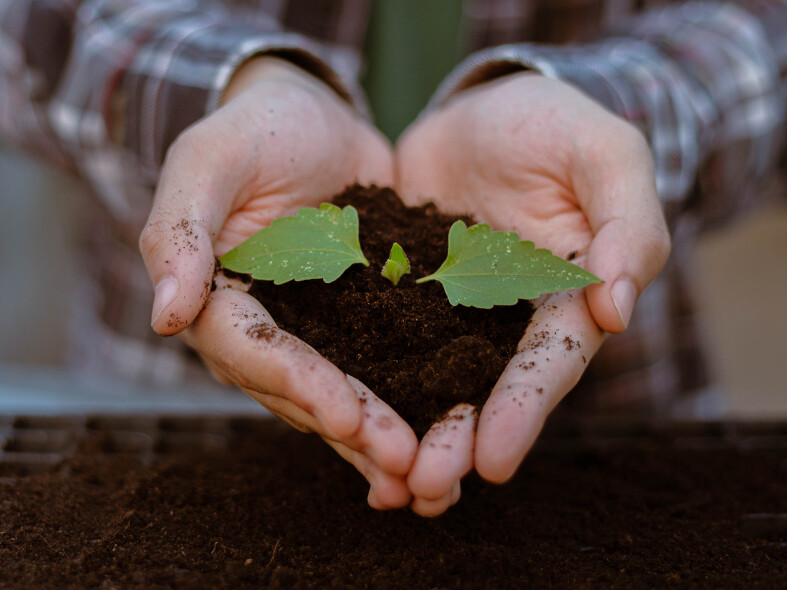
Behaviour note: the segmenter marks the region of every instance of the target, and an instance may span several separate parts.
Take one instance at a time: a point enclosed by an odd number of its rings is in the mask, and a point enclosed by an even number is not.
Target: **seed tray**
[[[132,454],[146,465],[178,452],[208,452],[225,450],[247,433],[260,429],[288,429],[276,419],[223,416],[110,415],[54,416],[0,416],[0,471],[11,466],[16,474],[30,474],[59,469],[72,457],[82,443],[97,442],[93,452]],[[644,451],[668,448],[691,450],[710,450],[733,449],[741,451],[787,450],[787,422],[756,423],[724,421],[702,422],[666,422],[642,419],[550,419],[532,452],[558,451],[633,449]]]
[[[377,513],[366,505],[367,482],[316,437],[304,436],[277,420],[239,417],[107,414],[62,417],[8,416],[0,418],[0,588],[69,587],[142,588],[473,588],[617,587],[622,588],[781,588],[787,572],[787,494],[787,425],[780,423],[694,422],[672,423],[640,419],[574,419],[554,414],[522,469],[504,486],[492,486],[471,474],[462,483],[462,499],[442,517],[425,520],[406,510]]]

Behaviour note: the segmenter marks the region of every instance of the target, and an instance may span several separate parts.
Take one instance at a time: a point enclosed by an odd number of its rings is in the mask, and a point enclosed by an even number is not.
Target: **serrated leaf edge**
[[[520,240],[517,232],[498,231],[492,230],[488,223],[478,223],[468,228],[463,221],[457,220],[451,227],[449,231],[449,253],[443,263],[434,273],[416,280],[416,284],[420,284],[430,281],[437,280],[442,284],[450,303],[454,306],[461,303],[450,296],[445,288],[445,283],[449,284],[455,288],[475,293],[485,294],[484,291],[471,288],[449,279],[454,276],[469,277],[516,277],[522,275],[493,273],[485,274],[472,274],[452,275],[449,270],[457,265],[465,243],[461,245],[459,251],[453,255],[454,261],[450,253],[452,234],[461,233],[461,238],[454,238],[466,241],[466,235],[481,232],[497,233],[513,239],[517,244],[525,246],[529,251],[527,256],[544,255],[549,255],[578,269],[587,276],[588,284],[599,284],[604,282],[585,269],[553,254],[548,248],[535,248],[534,242],[529,240]],[[520,298],[507,298],[505,303],[497,303],[486,306],[472,306],[484,309],[490,309],[496,305],[514,305]],[[532,274],[533,278],[554,278],[549,274]],[[472,259],[482,258],[483,256],[474,256]],[[544,291],[542,295],[552,291]]]
[[[304,252],[308,251],[340,254],[347,255],[349,260],[357,260],[352,262],[336,277],[330,280],[325,277],[315,277],[315,279],[299,279],[291,278],[281,281],[273,279],[258,279],[262,280],[271,280],[277,285],[283,284],[292,280],[313,280],[321,278],[325,283],[330,283],[339,278],[353,264],[360,263],[367,267],[371,265],[363,253],[360,244],[358,229],[359,221],[357,210],[350,204],[342,208],[330,203],[323,203],[316,207],[303,207],[297,210],[294,215],[287,216],[274,219],[267,227],[263,228],[220,258],[219,262],[225,267],[236,272],[241,272],[252,275],[251,271],[234,269],[226,264],[226,257],[236,249],[262,232],[282,222],[298,218],[305,219],[304,214],[309,211],[329,211],[341,217],[351,216],[351,223],[355,225],[356,230],[353,237],[349,242],[342,240],[336,240],[350,248],[350,253],[341,250],[318,248],[312,248],[272,250],[266,253],[266,257],[287,252]],[[336,264],[335,262],[317,262],[314,266]]]

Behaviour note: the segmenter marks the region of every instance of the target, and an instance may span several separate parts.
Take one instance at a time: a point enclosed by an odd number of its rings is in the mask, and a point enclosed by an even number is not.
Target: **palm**
[[[215,244],[216,253],[220,255],[266,226],[274,219],[291,214],[303,207],[314,206],[326,201],[352,183],[373,181],[386,183],[392,176],[392,156],[389,144],[377,131],[356,116],[336,97],[330,96],[328,100],[294,83],[286,87],[260,84],[257,92],[247,92],[235,98],[218,114],[225,119],[218,124],[221,128],[234,130],[227,139],[232,144],[221,148],[237,150],[241,164],[233,173],[242,179],[232,207]],[[303,119],[310,121],[309,132],[304,134]]]
[[[509,127],[510,113],[497,109],[487,116],[486,96],[481,102],[469,96],[409,130],[398,146],[399,188],[410,202],[434,200],[440,209],[449,213],[464,213],[489,223],[496,229],[515,231],[525,239],[532,239],[537,246],[551,248],[558,256],[586,249],[594,236],[573,187],[569,152],[574,135],[558,120],[547,121],[554,106],[544,107],[539,96],[528,97],[531,104],[520,106],[527,114],[513,127]],[[484,112],[484,124],[473,125],[470,131],[459,122],[474,118],[470,111]],[[517,89],[495,88],[494,94],[504,94]],[[491,100],[501,100],[495,95]]]

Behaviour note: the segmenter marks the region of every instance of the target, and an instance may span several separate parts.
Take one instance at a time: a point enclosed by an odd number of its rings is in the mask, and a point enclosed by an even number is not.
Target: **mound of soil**
[[[526,301],[487,310],[451,305],[441,285],[435,281],[416,286],[415,280],[436,271],[446,257],[449,228],[459,218],[440,214],[432,204],[415,208],[406,207],[391,188],[355,186],[334,198],[332,202],[343,207],[351,204],[358,210],[360,221],[360,244],[371,266],[354,265],[335,282],[307,281],[276,285],[268,281],[253,281],[250,293],[258,299],[281,327],[309,344],[342,370],[362,381],[411,425],[419,437],[447,411],[461,401],[481,406],[516,349],[532,314],[532,306]],[[407,254],[412,273],[404,276],[396,287],[380,274],[394,242],[399,243]],[[470,225],[473,220],[461,218]]]
[[[553,437],[548,429],[518,475],[505,486],[491,486],[471,477],[464,481],[462,501],[438,519],[423,519],[407,511],[375,512],[365,504],[367,487],[362,477],[314,435],[305,436],[275,422],[246,424],[230,437],[198,429],[177,431],[171,423],[144,431],[131,431],[136,426],[116,420],[109,433],[97,422],[93,431],[98,436],[55,472],[24,476],[0,458],[0,588],[145,588],[334,588],[339,589],[436,588],[477,589],[568,588],[782,588],[787,577],[787,484],[783,425],[779,437],[740,435],[737,444],[692,428],[677,441],[647,433],[613,432],[602,438]],[[63,432],[19,429],[3,449],[42,449],[45,431],[51,445]],[[146,444],[160,455],[149,465],[132,455],[107,452]],[[182,454],[170,452],[184,444],[196,447]]]

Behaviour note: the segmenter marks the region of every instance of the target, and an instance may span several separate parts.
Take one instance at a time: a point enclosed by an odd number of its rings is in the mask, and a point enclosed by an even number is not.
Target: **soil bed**
[[[444,413],[461,401],[481,406],[516,349],[532,313],[532,306],[526,301],[487,310],[450,305],[442,287],[437,281],[416,286],[415,280],[436,271],[446,257],[448,232],[456,217],[441,215],[432,204],[416,208],[406,208],[393,191],[387,188],[352,186],[332,200],[339,206],[353,205],[358,211],[360,220],[360,244],[371,266],[355,265],[330,285],[318,280],[275,285],[267,281],[254,281],[250,292],[265,306],[279,326],[308,343],[342,370],[362,381],[411,425],[419,437]],[[404,276],[396,287],[379,274],[395,241],[406,251],[411,267],[411,274]]]
[[[377,513],[364,504],[367,487],[363,478],[314,435],[306,436],[273,422],[242,425],[219,451],[216,435],[194,429],[174,432],[172,424],[130,437],[131,426],[114,421],[115,432],[103,433],[99,423],[93,437],[66,465],[51,474],[23,475],[0,459],[0,588],[468,588],[766,588],[782,588],[787,571],[787,538],[783,529],[753,530],[743,525],[746,515],[787,512],[784,434],[759,438],[775,444],[770,450],[757,444],[734,445],[694,430],[685,432],[686,449],[669,440],[618,432],[604,439],[544,436],[517,476],[504,487],[492,486],[468,477],[460,503],[438,519],[422,519],[406,511]],[[162,454],[148,466],[129,454],[120,454],[114,441],[137,444],[145,435]],[[170,451],[175,440],[190,441],[197,448],[178,455]],[[28,431],[13,435],[40,447],[43,438]],[[18,442],[0,447],[23,449]]]

